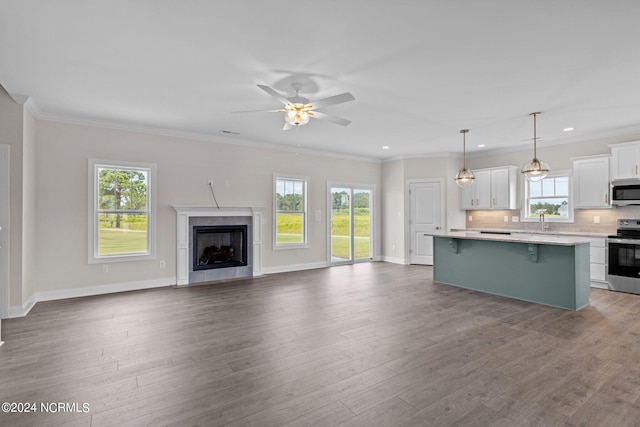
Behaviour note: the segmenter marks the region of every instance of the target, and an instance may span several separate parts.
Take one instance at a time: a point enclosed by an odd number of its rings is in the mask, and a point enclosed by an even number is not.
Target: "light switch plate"
[[[599,224],[600,222],[600,217],[598,216],[594,216],[593,219],[594,224]]]

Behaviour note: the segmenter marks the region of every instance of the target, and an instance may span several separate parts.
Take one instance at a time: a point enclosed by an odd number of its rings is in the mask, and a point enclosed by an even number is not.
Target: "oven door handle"
[[[608,241],[609,243],[626,244],[640,245],[640,239],[633,239],[613,238],[609,238]]]

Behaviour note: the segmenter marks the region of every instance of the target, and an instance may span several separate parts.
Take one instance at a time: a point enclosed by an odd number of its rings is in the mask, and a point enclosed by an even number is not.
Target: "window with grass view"
[[[274,202],[275,208],[275,247],[298,246],[303,246],[307,244],[306,222],[307,216],[306,207],[307,203],[306,198],[307,178],[275,176],[275,198]]]
[[[94,263],[104,259],[112,260],[119,257],[123,259],[142,257],[150,257],[153,251],[152,226],[152,209],[151,182],[154,169],[152,165],[137,165],[121,163],[107,164],[92,161],[92,169],[93,181],[91,187],[94,193],[90,196],[93,203],[91,222],[93,226],[90,235]]]
[[[525,185],[525,206],[524,219],[539,220],[541,214],[544,214],[545,221],[571,221],[573,218],[573,213],[570,196],[570,178],[568,173],[558,173],[549,176],[538,182],[531,182],[527,181]]]

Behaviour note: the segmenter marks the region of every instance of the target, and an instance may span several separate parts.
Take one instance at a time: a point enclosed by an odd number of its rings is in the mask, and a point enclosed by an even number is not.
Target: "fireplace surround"
[[[262,220],[265,208],[259,207],[224,207],[188,205],[172,205],[176,212],[176,279],[177,285],[184,285],[243,277],[251,277],[261,275],[262,246]],[[231,227],[228,229],[234,229],[246,227],[246,257],[243,262],[247,265],[228,266],[230,268],[214,268],[202,269],[194,268],[195,258],[203,255],[194,253],[193,239],[194,227]],[[213,243],[209,246],[215,246],[219,250],[219,246],[232,246],[227,244]],[[229,258],[229,256],[215,255],[219,258]]]

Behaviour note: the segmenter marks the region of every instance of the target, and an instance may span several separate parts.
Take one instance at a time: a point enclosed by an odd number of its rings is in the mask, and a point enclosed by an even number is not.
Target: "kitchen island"
[[[590,252],[588,239],[575,237],[537,235],[533,236],[490,234],[483,234],[471,232],[447,232],[434,235],[434,281],[441,283],[512,298],[573,310],[579,310],[589,304],[590,281]]]

